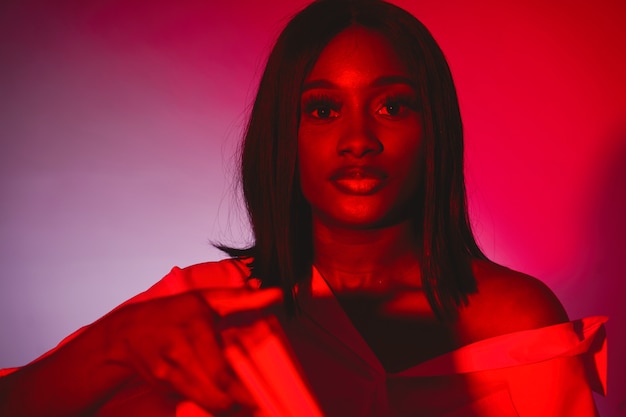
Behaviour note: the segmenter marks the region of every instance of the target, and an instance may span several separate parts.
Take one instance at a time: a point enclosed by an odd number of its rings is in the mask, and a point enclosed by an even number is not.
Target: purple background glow
[[[137,0],[74,1],[8,0],[0,8],[0,228],[0,257],[3,273],[0,283],[0,367],[22,365],[54,346],[63,337],[151,285],[174,266],[223,258],[208,242],[245,243],[249,233],[233,189],[234,154],[267,52],[288,17],[308,2],[297,0],[212,2],[196,0],[169,2]],[[597,399],[603,416],[617,416],[626,410],[626,385],[620,374],[626,367],[622,352],[626,352],[625,266],[626,204],[626,31],[623,27],[626,5],[622,0],[547,2],[540,0],[501,2],[491,0],[419,2],[400,0],[395,2],[418,16],[431,30],[448,56],[458,88],[467,135],[467,179],[473,222],[483,248],[494,260],[542,279],[556,292],[573,318],[598,314],[609,315],[609,397]]]

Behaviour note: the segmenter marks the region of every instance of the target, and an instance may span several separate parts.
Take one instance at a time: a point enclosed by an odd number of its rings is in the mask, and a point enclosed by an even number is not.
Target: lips
[[[385,185],[387,178],[386,172],[378,168],[369,166],[347,166],[335,170],[330,177],[330,180],[336,188],[345,193],[355,195],[369,195],[375,193]]]

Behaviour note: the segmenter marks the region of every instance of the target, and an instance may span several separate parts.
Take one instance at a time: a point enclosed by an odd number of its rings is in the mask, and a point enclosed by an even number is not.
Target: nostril
[[[341,155],[350,154],[356,157],[362,157],[369,154],[374,154],[382,152],[383,147],[381,142],[374,138],[357,137],[343,141],[338,148],[338,153]]]
[[[349,130],[345,132],[343,136],[338,143],[338,154],[350,154],[356,157],[362,157],[368,154],[381,152],[383,148],[382,142],[378,138],[374,131],[368,128],[367,124],[363,123],[359,123],[351,126]]]

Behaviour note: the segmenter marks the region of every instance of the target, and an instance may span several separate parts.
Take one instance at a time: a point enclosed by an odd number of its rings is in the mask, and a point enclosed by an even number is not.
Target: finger
[[[213,412],[221,413],[231,409],[236,402],[250,407],[254,402],[240,384],[226,362],[214,334],[210,319],[203,315],[197,316],[190,318],[173,332],[166,327],[150,338],[140,337],[128,349],[133,367],[142,378],[159,391],[174,393],[181,398],[190,400]],[[197,307],[209,309],[202,301]]]
[[[159,390],[169,389],[169,385],[165,381],[170,365],[167,360],[163,360],[164,356],[163,352],[167,350],[164,346],[159,349],[152,347],[147,348],[135,345],[135,346],[128,345],[127,348],[129,361],[126,365],[130,365],[141,379]]]
[[[188,342],[192,349],[195,363],[196,366],[191,367],[189,371],[194,379],[197,380],[199,385],[207,385],[214,386],[238,404],[242,404],[250,408],[254,408],[255,402],[250,394],[243,385],[226,360],[224,356],[220,342],[217,339],[213,328],[207,324],[204,320],[196,320],[189,323],[188,330]]]
[[[219,289],[202,291],[201,294],[208,305],[213,309],[215,313],[222,317],[234,313],[261,309],[283,302],[283,293],[281,288],[270,288],[259,290],[241,290]]]
[[[162,357],[158,366],[154,371],[155,376],[181,397],[194,402],[212,412],[223,412],[228,410],[235,404],[235,400],[220,386],[224,384],[226,369],[219,368],[226,365],[218,359],[220,355],[215,355],[214,359],[208,368],[198,357],[193,346],[188,343],[179,343],[175,349]]]

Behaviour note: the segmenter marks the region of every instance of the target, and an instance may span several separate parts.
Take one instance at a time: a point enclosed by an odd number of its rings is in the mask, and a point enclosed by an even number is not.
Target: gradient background
[[[183,266],[224,257],[209,245],[209,239],[244,244],[250,235],[233,189],[234,154],[267,52],[287,18],[308,1],[274,0],[270,2],[190,0],[174,2],[138,0],[67,1],[5,0],[0,7],[0,265],[0,367],[22,365],[55,345],[64,336],[151,285],[175,265]],[[457,83],[467,135],[467,178],[472,218],[482,247],[494,260],[542,279],[558,294],[572,318],[598,314],[609,315],[609,396],[597,400],[603,416],[626,415],[625,307],[626,249],[626,29],[626,4],[622,0],[572,1],[521,0],[517,1],[399,1],[395,2],[415,14],[429,27],[447,54]]]

